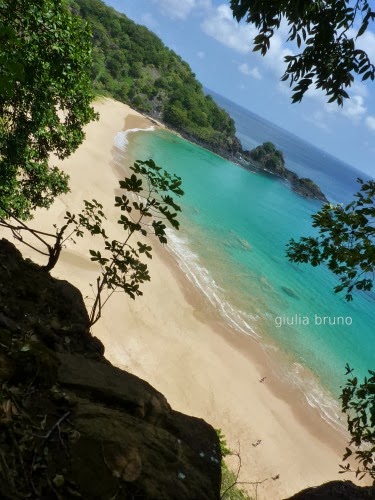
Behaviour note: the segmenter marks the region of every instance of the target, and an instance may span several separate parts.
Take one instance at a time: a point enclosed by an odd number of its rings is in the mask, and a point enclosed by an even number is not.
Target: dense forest
[[[161,120],[183,134],[215,150],[237,151],[239,142],[235,136],[235,127],[233,119],[213,101],[212,97],[204,94],[202,86],[197,80],[189,65],[174,52],[166,47],[161,40],[144,26],[138,25],[122,14],[107,6],[100,0],[70,0],[71,9],[90,24],[93,35],[93,59],[92,78],[94,90],[98,93],[110,96],[156,118]]]

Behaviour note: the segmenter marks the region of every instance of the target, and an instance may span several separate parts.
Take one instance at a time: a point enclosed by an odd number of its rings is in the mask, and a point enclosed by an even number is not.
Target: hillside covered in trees
[[[107,6],[100,0],[70,0],[71,9],[90,24],[93,35],[93,59],[92,78],[94,90],[99,93],[110,96],[156,118],[161,120],[186,136],[218,152],[223,151],[235,152],[241,145],[235,135],[235,127],[233,119],[215,103],[211,96],[204,94],[201,84],[197,80],[189,65],[174,52],[166,47],[158,37],[144,26],[138,25],[124,15]]]

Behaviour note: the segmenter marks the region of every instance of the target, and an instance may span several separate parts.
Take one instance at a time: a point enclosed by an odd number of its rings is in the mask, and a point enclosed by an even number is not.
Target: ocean
[[[320,202],[303,198],[292,191],[285,182],[267,175],[250,172],[165,130],[150,130],[119,137],[128,158],[145,160],[152,157],[159,165],[182,178],[185,195],[180,201],[182,210],[180,231],[168,230],[169,249],[174,255],[183,271],[223,318],[240,335],[246,335],[260,343],[266,353],[279,359],[279,373],[273,375],[283,379],[303,393],[308,404],[319,409],[323,418],[336,427],[346,427],[338,400],[340,388],[345,382],[345,364],[349,363],[360,377],[375,366],[374,294],[356,293],[353,303],[346,302],[343,296],[332,292],[337,280],[324,266],[315,268],[290,263],[285,256],[285,247],[290,238],[312,235],[311,217],[321,206]],[[245,148],[252,148],[265,141],[272,141],[284,152],[287,166],[299,174],[314,179],[331,201],[347,203],[357,189],[356,179],[361,173],[308,143],[224,98],[213,94],[214,99],[235,119],[238,136]]]

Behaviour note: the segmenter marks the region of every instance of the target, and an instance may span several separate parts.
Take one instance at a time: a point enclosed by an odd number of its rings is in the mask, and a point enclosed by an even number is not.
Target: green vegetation
[[[237,486],[238,480],[238,474],[236,474],[231,470],[229,468],[224,459],[227,456],[233,454],[233,453],[228,447],[225,437],[222,432],[220,428],[216,430],[220,443],[221,453],[222,457],[221,466],[221,499],[230,500],[252,500],[245,491]]]
[[[136,24],[124,15],[107,6],[100,0],[70,0],[72,10],[89,23],[93,33],[93,63],[92,76],[93,86],[96,92],[110,96],[162,120],[173,128],[213,149],[231,150],[238,145],[233,121],[225,111],[218,107],[210,96],[205,96],[201,85],[196,79],[188,64],[179,56],[165,46],[159,38],[145,27]]]
[[[62,159],[71,154],[84,139],[83,126],[96,117],[92,107],[92,84],[97,93],[105,93],[162,119],[175,128],[212,148],[238,151],[233,120],[207,96],[186,63],[145,28],[138,26],[98,0],[70,0],[71,10],[88,21],[93,31],[93,65],[91,77],[91,35],[88,27],[66,9],[65,3],[48,0],[33,2],[3,0],[0,4],[0,220],[5,223],[12,216],[18,225],[10,228],[16,235],[26,229],[21,220],[29,218],[37,207],[49,207],[56,196],[69,190],[67,176],[48,162],[51,153]],[[311,2],[304,0],[290,10],[291,2],[259,2],[247,19],[260,29],[255,48],[267,53],[269,41],[284,14],[291,24],[290,39],[307,45],[299,56],[290,56],[284,78],[297,83],[292,100],[299,101],[314,79],[332,100],[341,104],[347,95],[344,89],[353,81],[353,72],[374,80],[374,69],[366,53],[355,48],[355,41],[347,35],[358,13],[362,14],[360,36],[375,17],[365,0],[358,1],[349,9],[346,2]],[[70,403],[62,393],[58,404],[64,407],[63,416],[49,420],[47,429],[43,410],[51,405],[51,393],[44,399],[32,398],[37,407],[32,419],[22,422],[35,381],[56,388],[57,363],[46,347],[36,357],[30,327],[20,329],[13,320],[3,324],[1,344],[9,355],[33,357],[32,362],[19,362],[25,382],[23,393],[3,385],[1,398],[2,424],[11,426],[15,421],[17,434],[6,431],[6,445],[16,453],[1,454],[1,475],[5,475],[13,498],[14,480],[24,480],[28,490],[17,490],[22,497],[38,496],[42,488],[49,492],[61,487],[64,476],[48,469],[47,443],[55,431],[63,445],[60,426],[71,413]],[[80,218],[67,213],[67,225],[73,224],[75,236],[80,236],[84,226],[91,234],[102,234],[107,257],[96,250],[90,253],[101,267],[91,318],[81,331],[89,338],[86,327],[99,319],[102,307],[116,288],[121,288],[132,298],[140,294],[139,284],[148,279],[147,267],[139,260],[140,253],[150,257],[151,248],[141,242],[134,248],[127,243],[134,233],[148,233],[141,223],[143,217],[158,217],[151,222],[152,231],[161,242],[165,242],[165,224],[159,217],[160,212],[174,227],[178,227],[174,212],[180,209],[164,190],[181,195],[180,180],[163,173],[151,161],[136,163],[131,177],[122,181],[121,188],[139,195],[144,194],[142,181],[135,174],[143,176],[148,186],[148,194],[134,203],[125,195],[116,198],[116,205],[124,212],[119,221],[127,232],[126,240],[109,242],[101,224],[104,215],[98,202],[88,203]],[[337,291],[346,289],[349,301],[352,289],[371,290],[375,261],[374,240],[374,199],[375,183],[363,184],[356,201],[344,208],[327,205],[315,216],[315,226],[320,229],[321,237],[291,244],[291,260],[318,265],[325,261],[341,281]],[[356,472],[360,477],[367,473],[374,479],[375,407],[375,372],[370,371],[370,377],[360,384],[356,378],[349,379],[341,397],[351,436],[345,459],[354,454],[361,465]],[[35,315],[36,336],[45,334],[49,343],[69,338],[65,349],[71,352],[71,342],[78,341],[57,324],[39,323],[42,313],[66,302],[53,300],[46,309],[44,300],[51,295],[44,293],[39,315]],[[283,171],[285,167],[282,156],[270,142],[253,152],[254,158],[270,169]],[[223,498],[248,500],[248,495],[236,487],[238,477],[223,464]],[[35,310],[34,294],[36,290],[48,290],[47,286],[35,287],[35,279],[26,283],[23,272],[15,299],[16,306],[22,297],[27,297],[27,306]],[[63,241],[56,232],[57,250],[47,243],[48,268],[56,264]],[[231,0],[237,19],[246,16],[250,2]],[[4,380],[18,381],[6,356],[1,364]],[[23,305],[16,318],[29,321]],[[19,336],[16,344],[9,335],[8,328]],[[31,231],[40,242],[42,232]],[[224,457],[229,451],[223,441],[222,450]],[[310,179],[299,179],[302,184],[311,185]],[[9,274],[8,266],[3,266],[3,274]],[[46,358],[45,371],[39,362]],[[73,314],[71,308],[61,316]],[[51,483],[49,472],[55,473]]]
[[[222,478],[221,485],[221,499],[226,500],[251,500],[251,498],[243,489],[236,486],[237,481],[237,477],[235,473],[228,467],[223,459],[221,469]]]
[[[375,372],[369,369],[369,377],[364,379],[363,383],[359,383],[358,378],[353,376],[348,379],[340,397],[342,402],[342,411],[347,414],[348,429],[351,435],[351,439],[343,459],[345,461],[353,455],[360,464],[354,472],[361,479],[367,475],[371,477],[375,486]],[[341,466],[342,472],[352,471],[349,463],[345,466]],[[351,375],[353,371],[348,365],[346,367],[347,375]]]
[[[368,291],[372,290],[375,270],[375,246],[374,242],[375,236],[375,181],[370,181],[366,183],[359,179],[361,190],[355,195],[357,199],[346,206],[339,205],[325,204],[321,210],[312,216],[313,224],[319,231],[319,237],[302,237],[298,243],[293,239],[288,243],[287,255],[292,262],[309,263],[314,266],[325,263],[332,272],[339,277],[340,284],[335,287],[335,293],[345,290],[345,298],[349,301],[353,299],[352,293],[354,289]]]
[[[285,162],[283,154],[280,150],[277,150],[274,144],[270,142],[267,142],[248,152],[251,159],[259,163],[266,169],[272,172],[280,175],[284,175],[286,171]]]
[[[68,177],[56,167],[49,165],[49,156],[54,153],[60,160],[70,155],[81,143],[84,137],[83,126],[95,118],[95,114],[90,105],[93,97],[89,75],[91,60],[91,39],[89,29],[80,19],[70,14],[64,3],[51,0],[36,3],[20,0],[5,0],[0,3],[0,185],[0,216],[8,217],[11,213],[23,219],[30,218],[33,210],[38,207],[49,207],[56,196],[68,191]]]
[[[345,90],[354,82],[354,75],[361,75],[362,80],[375,79],[375,68],[366,52],[358,47],[358,39],[367,29],[369,25],[375,18],[375,14],[367,0],[358,0],[352,3],[345,0],[330,0],[322,2],[307,0],[292,2],[288,0],[259,0],[255,2],[248,0],[231,0],[231,8],[237,21],[244,19],[259,31],[254,39],[254,51],[260,51],[263,56],[269,51],[271,38],[280,27],[282,19],[289,24],[288,41],[297,43],[297,55],[289,55],[284,58],[288,66],[281,80],[288,80],[293,88],[293,102],[300,102],[311,85],[325,92],[330,101],[342,105],[345,98],[349,97]],[[359,30],[353,29],[358,25]]]

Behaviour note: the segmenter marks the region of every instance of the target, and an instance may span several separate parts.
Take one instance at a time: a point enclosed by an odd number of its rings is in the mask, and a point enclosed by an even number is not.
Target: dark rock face
[[[356,485],[350,481],[334,481],[312,488],[308,488],[300,492],[287,500],[367,500],[375,500],[375,487],[361,487]]]
[[[54,350],[59,351],[86,352],[94,356],[102,356],[104,352],[104,347],[101,342],[89,333],[89,319],[82,296],[79,290],[66,281],[54,279],[50,275],[28,259],[24,261],[21,254],[12,243],[2,238],[0,242],[0,324],[14,331],[15,327],[19,330],[27,331],[31,337],[34,333],[47,346]]]
[[[324,202],[328,202],[326,197],[317,184],[310,179],[306,178],[300,178],[297,174],[286,167],[284,158],[282,152],[277,150],[275,146],[269,142],[263,144],[249,151],[243,149],[239,139],[235,137],[230,145],[228,144],[224,147],[214,146],[199,140],[183,132],[179,132],[184,138],[201,146],[227,159],[232,162],[240,165],[245,169],[264,174],[270,174],[288,182],[294,191],[303,197],[316,199]]]
[[[275,145],[270,142],[267,142],[249,151],[242,151],[242,156],[243,160],[247,160],[249,164],[244,164],[245,168],[250,168],[258,171],[264,169],[265,171],[289,182],[292,189],[297,193],[307,198],[314,198],[324,202],[328,201],[327,199],[317,184],[308,178],[300,178],[297,174],[286,167],[282,151],[276,149]]]
[[[143,380],[110,364],[103,356],[103,345],[91,335],[88,326],[88,318],[80,292],[67,282],[57,280],[30,261],[24,261],[17,249],[5,240],[0,240],[0,404],[0,460],[0,483],[0,498],[9,499],[32,497],[44,499],[61,498],[81,498],[91,500],[127,499],[216,500],[220,498],[221,467],[220,445],[215,430],[203,420],[173,411],[164,396]]]
[[[58,380],[68,398],[74,401],[74,424],[81,437],[72,447],[72,477],[77,484],[85,484],[87,498],[111,498],[118,482],[112,475],[118,476],[125,484],[122,489],[136,498],[164,499],[210,499],[219,498],[217,485],[220,481],[220,454],[215,431],[202,420],[186,416],[172,410],[164,397],[146,382],[111,365],[88,359],[80,355],[59,354]],[[103,478],[99,486],[95,480],[99,476]],[[90,461],[87,463],[87,449],[90,449]]]

